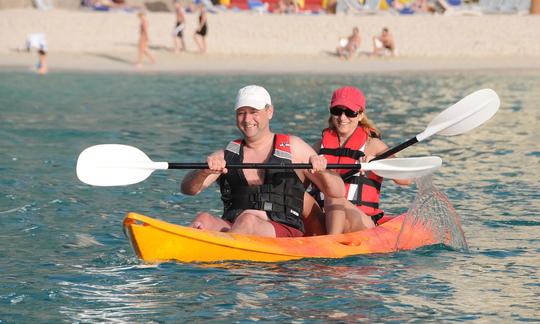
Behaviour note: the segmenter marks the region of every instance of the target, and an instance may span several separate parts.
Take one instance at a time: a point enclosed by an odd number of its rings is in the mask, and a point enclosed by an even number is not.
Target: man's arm
[[[197,195],[217,180],[221,174],[227,173],[226,164],[224,157],[224,151],[222,150],[213,153],[206,159],[210,169],[194,170],[188,173],[183,179],[181,185],[181,193],[188,195]]]
[[[336,173],[326,169],[326,159],[322,158],[325,161],[321,172],[320,162],[318,167],[313,170],[300,170],[304,179],[306,178],[313,182],[323,193],[325,197],[340,198],[345,197],[345,188],[344,183],[340,176]],[[310,159],[315,160],[320,159],[315,150],[302,140],[295,136],[291,136],[291,150],[293,157],[293,163],[310,163]]]
[[[308,179],[312,181],[323,193],[325,197],[336,198],[343,198],[345,195],[345,188],[344,183],[341,177],[336,173],[332,171],[328,170],[312,173],[305,170],[304,169],[304,173]]]

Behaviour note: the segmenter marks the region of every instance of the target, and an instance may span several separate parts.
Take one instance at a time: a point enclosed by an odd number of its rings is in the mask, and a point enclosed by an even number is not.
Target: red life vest
[[[343,146],[340,146],[338,133],[329,129],[325,129],[322,134],[321,148],[319,152],[325,156],[329,164],[354,164],[359,163],[359,158],[364,156],[365,146],[370,135],[361,127],[357,127],[354,132]],[[360,172],[360,171],[344,179],[347,195],[347,199],[369,216],[376,216],[384,212],[379,208],[380,192],[383,178],[372,172]],[[338,170],[342,177],[346,174],[350,174],[350,170]]]

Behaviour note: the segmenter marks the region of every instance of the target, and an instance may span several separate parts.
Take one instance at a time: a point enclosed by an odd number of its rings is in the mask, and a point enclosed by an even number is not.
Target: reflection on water
[[[162,302],[155,303],[151,300],[160,300],[159,292],[154,289],[157,284],[153,278],[149,277],[125,278],[125,274],[137,269],[148,268],[143,266],[131,266],[127,267],[99,268],[82,270],[83,275],[91,275],[98,279],[91,283],[77,283],[65,281],[59,281],[60,295],[69,300],[80,300],[79,304],[62,306],[59,311],[71,320],[86,322],[98,319],[110,322],[127,322],[127,318],[137,317],[138,315],[155,314],[157,308],[161,307]],[[89,309],[80,305],[90,305]]]
[[[51,74],[42,79],[26,73],[0,72],[0,93],[0,171],[0,246],[0,322],[129,322],[246,321],[299,322],[313,320],[347,322],[465,321],[496,322],[534,321],[538,319],[538,273],[540,189],[540,150],[536,141],[540,111],[540,77],[539,73],[469,74],[337,76],[209,76],[73,74]],[[495,89],[503,101],[499,112],[488,123],[469,133],[453,137],[435,136],[404,151],[399,156],[441,155],[444,167],[433,176],[434,185],[445,193],[459,214],[470,251],[464,252],[438,245],[394,254],[351,257],[339,260],[313,259],[271,264],[242,262],[205,265],[168,263],[150,267],[137,260],[121,230],[121,220],[127,211],[136,211],[185,225],[199,209],[221,211],[217,187],[193,198],[179,194],[179,181],[186,171],[160,171],[135,186],[115,188],[92,188],[77,182],[74,170],[77,155],[87,146],[102,143],[121,143],[139,147],[155,161],[200,162],[211,152],[238,136],[232,116],[234,95],[239,86],[258,82],[269,89],[277,110],[272,121],[273,129],[298,135],[313,143],[326,123],[328,100],[333,89],[345,84],[360,86],[366,92],[368,115],[383,131],[384,142],[393,146],[420,133],[437,114],[471,92],[486,87]],[[385,181],[382,206],[392,214],[404,212],[415,197],[415,187],[402,188]]]

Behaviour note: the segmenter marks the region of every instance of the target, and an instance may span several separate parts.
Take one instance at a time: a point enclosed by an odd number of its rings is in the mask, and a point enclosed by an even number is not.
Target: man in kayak
[[[235,107],[237,126],[244,138],[230,142],[225,149],[214,152],[207,159],[208,169],[191,171],[184,178],[181,185],[181,192],[188,195],[196,195],[216,181],[219,183],[225,212],[220,219],[206,212],[199,213],[190,225],[195,228],[272,237],[296,237],[304,235],[303,211],[304,195],[304,184],[308,179],[319,187],[329,201],[341,201],[344,196],[344,184],[338,174],[325,170],[326,164],[324,157],[318,155],[307,143],[295,136],[283,134],[274,134],[270,129],[269,123],[275,111],[269,94],[263,87],[251,85],[238,90]],[[311,163],[313,168],[309,170],[282,169],[278,170],[246,169],[227,169],[227,163],[263,163],[276,164]]]
[[[355,87],[346,86],[338,89],[333,93],[329,108],[329,127],[322,131],[322,139],[314,144],[314,149],[324,156],[329,163],[350,164],[365,162],[386,151],[388,147],[381,139],[381,133],[368,117],[366,111],[366,104],[363,92]],[[374,227],[385,213],[379,208],[380,192],[383,178],[372,172],[365,172],[345,169],[338,171],[344,180],[346,193],[341,204],[333,200],[332,206],[327,206],[325,194],[317,189],[312,192],[318,203],[307,197],[305,210],[314,210],[322,213],[318,206],[324,206],[326,230],[328,234],[337,234],[351,232]],[[410,185],[412,180],[394,180],[398,185]],[[310,202],[315,207],[309,207]],[[336,209],[335,205],[341,207]]]

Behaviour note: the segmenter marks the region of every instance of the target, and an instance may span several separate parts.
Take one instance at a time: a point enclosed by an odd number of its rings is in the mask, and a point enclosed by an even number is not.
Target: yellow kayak
[[[373,229],[337,235],[325,235],[294,238],[272,238],[201,230],[170,223],[135,213],[128,213],[123,222],[124,231],[128,237],[135,252],[144,262],[155,263],[169,261],[192,262],[210,262],[232,260],[243,260],[267,262],[272,262],[306,258],[341,258],[353,255],[376,253],[387,253],[396,251],[397,238],[406,215],[395,216]],[[410,229],[415,232],[405,244],[401,243],[400,249],[412,249],[437,243],[428,228],[418,225]]]

